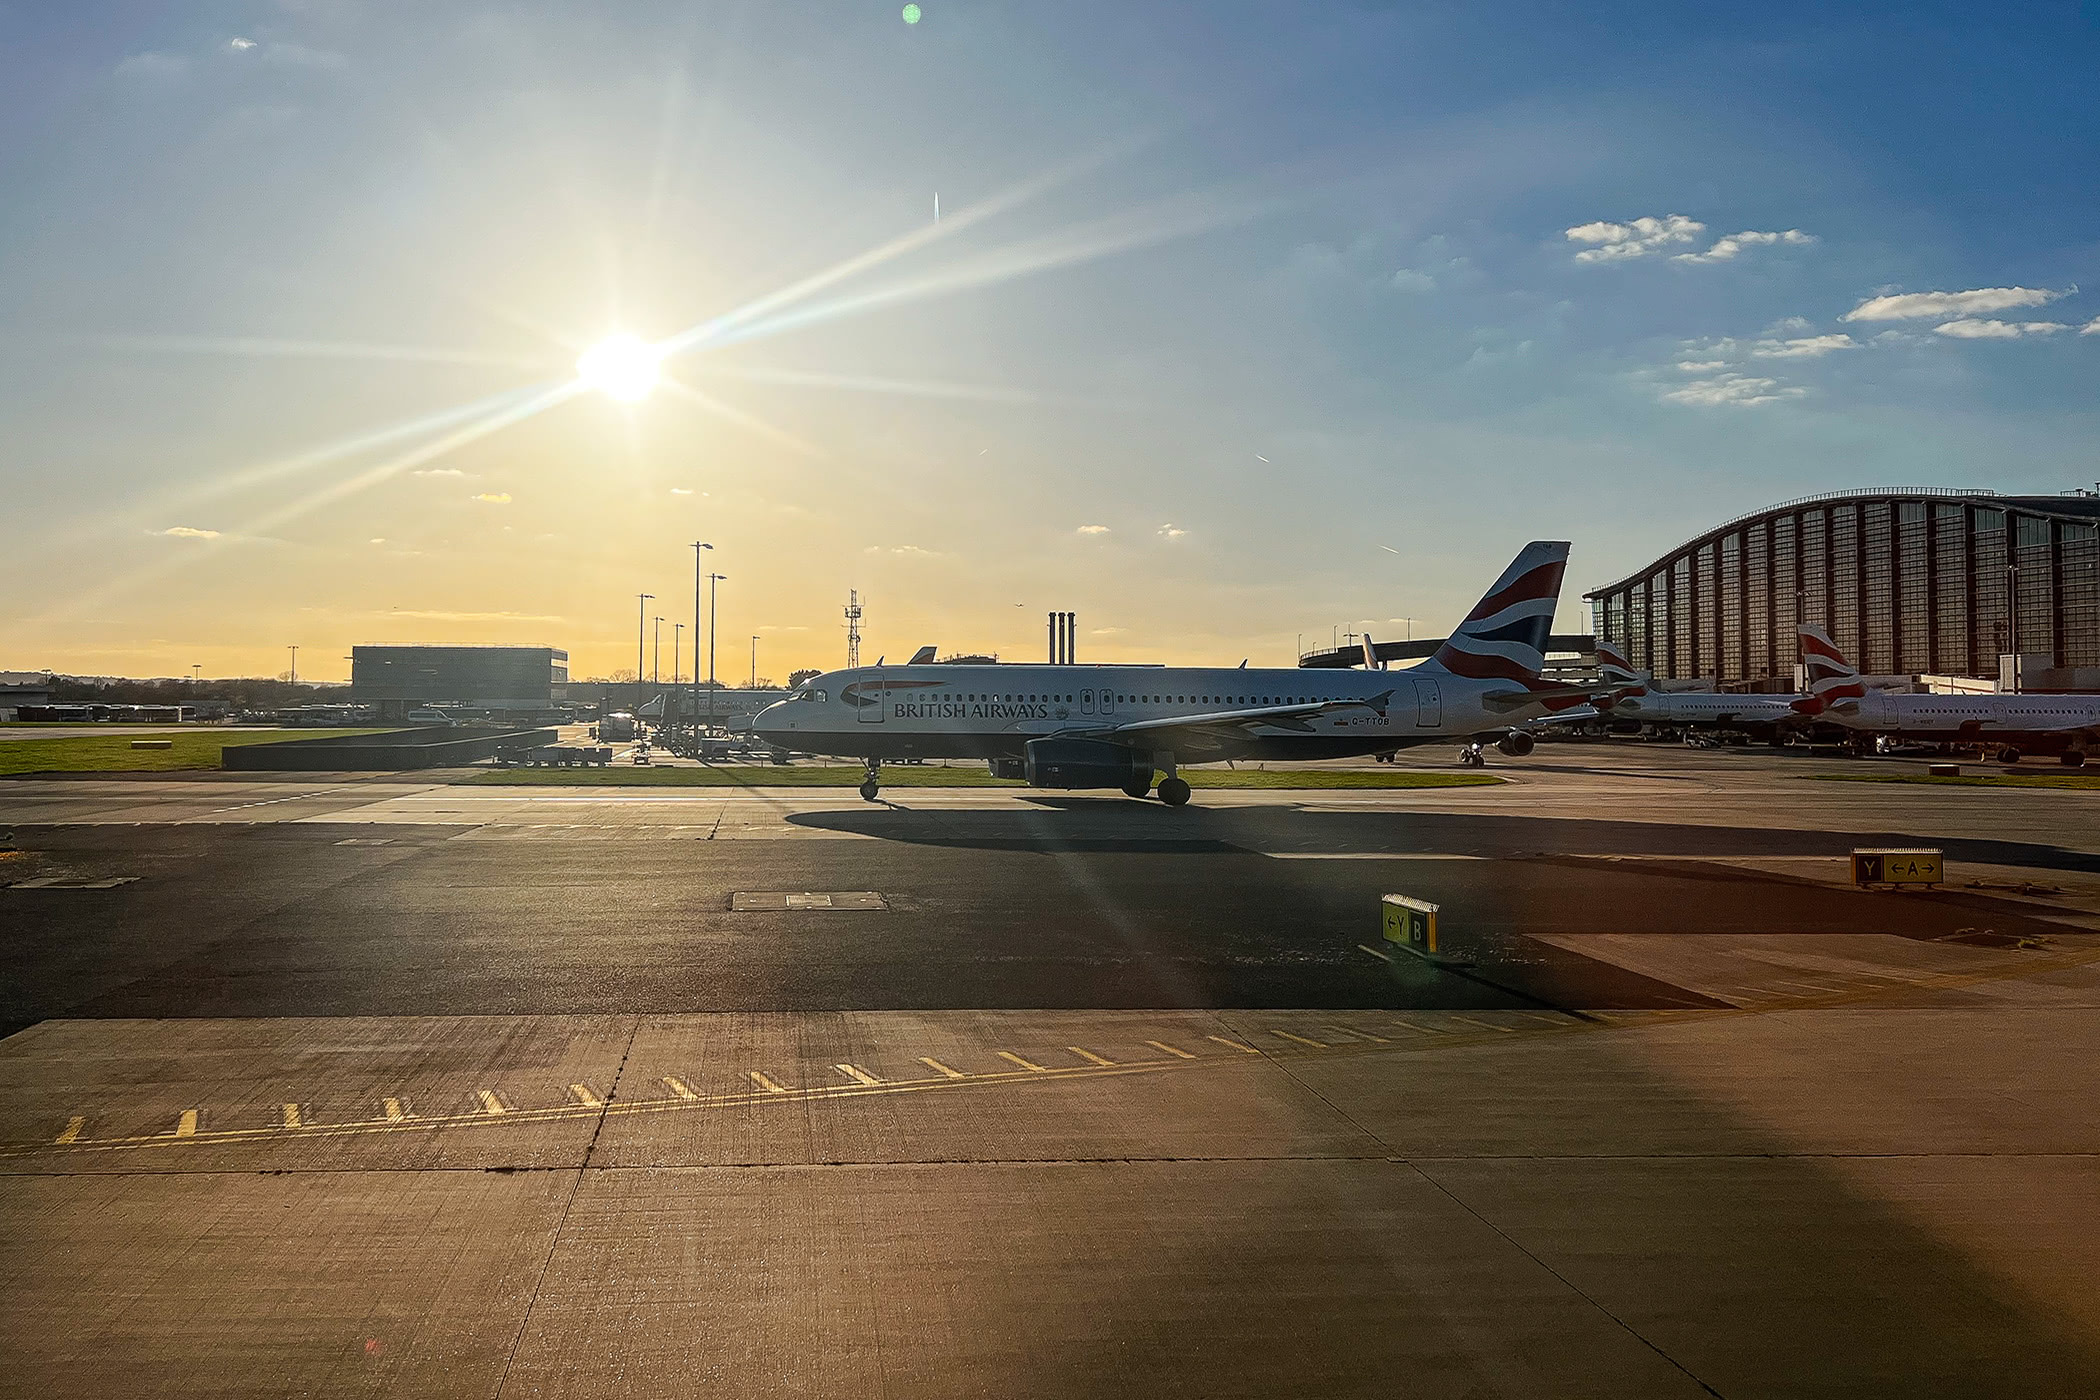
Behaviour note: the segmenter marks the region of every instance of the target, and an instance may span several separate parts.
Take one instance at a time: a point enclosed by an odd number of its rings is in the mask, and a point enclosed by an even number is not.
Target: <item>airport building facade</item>
[[[566,699],[568,656],[565,650],[540,646],[470,646],[410,645],[352,647],[351,702],[376,706],[389,718],[417,707],[436,706],[519,714],[540,714],[554,710]]]
[[[1706,678],[1727,687],[1790,689],[1800,621],[1822,624],[1861,669],[1871,675],[1940,675],[1997,678],[2008,657],[2032,671],[2100,668],[2100,492],[2031,497],[1932,487],[1850,491],[1795,500],[1729,521],[1619,581],[1588,592],[1595,634],[1617,643],[1635,665],[1665,679]]]

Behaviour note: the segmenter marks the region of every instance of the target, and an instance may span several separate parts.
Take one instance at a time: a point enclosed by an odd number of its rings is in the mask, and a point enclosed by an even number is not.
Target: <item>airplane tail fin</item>
[[[1371,635],[1366,631],[1362,636],[1362,652],[1364,664],[1367,669],[1376,670],[1385,669],[1385,664],[1377,657],[1375,644]]]
[[[1857,666],[1850,663],[1823,627],[1802,622],[1798,628],[1800,650],[1808,680],[1807,696],[1795,706],[1809,715],[1833,708],[1851,708],[1866,694]]]
[[[1458,676],[1476,679],[1509,679],[1529,684],[1538,681],[1570,549],[1569,542],[1538,541],[1528,544],[1425,665]]]
[[[1601,709],[1610,709],[1623,699],[1648,694],[1650,676],[1634,667],[1624,652],[1614,643],[1600,637],[1595,643],[1600,681],[1608,689],[1594,701]]]

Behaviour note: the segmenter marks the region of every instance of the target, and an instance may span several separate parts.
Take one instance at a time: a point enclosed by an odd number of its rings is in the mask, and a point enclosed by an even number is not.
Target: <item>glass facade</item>
[[[1801,620],[1821,624],[1868,675],[1943,673],[1995,678],[2000,654],[2016,647],[2060,667],[2100,667],[2100,499],[2088,493],[2061,497],[2006,497],[1984,492],[1926,491],[1871,492],[1797,503],[1745,519],[1692,542],[1623,583],[1591,594],[1594,621],[1637,665],[1667,679],[1712,677],[1722,684],[1773,687],[1790,679],[1798,651],[1795,629]]]

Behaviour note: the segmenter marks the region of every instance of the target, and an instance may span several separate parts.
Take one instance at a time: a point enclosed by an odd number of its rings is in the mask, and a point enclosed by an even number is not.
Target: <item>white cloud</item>
[[[1435,291],[1437,287],[1436,279],[1428,273],[1408,268],[1403,268],[1394,272],[1388,280],[1388,286],[1397,291],[1416,293]]]
[[[506,505],[511,503],[512,498],[508,492],[490,492],[478,494],[471,499],[485,503]]]
[[[1704,252],[1675,254],[1673,260],[1692,263],[1707,263],[1734,260],[1745,248],[1780,244],[1802,246],[1818,242],[1817,238],[1798,229],[1773,232],[1746,231],[1722,237]]]
[[[916,558],[929,558],[940,557],[939,552],[915,545],[908,544],[899,546],[887,547],[872,545],[866,547],[864,552],[873,555],[887,554],[892,556]]]
[[[1076,533],[1087,536],[1101,536],[1110,533],[1110,527],[1097,524],[1079,526]]]
[[[1727,368],[1727,360],[1682,360],[1676,363],[1676,369],[1689,373],[1706,373]]]
[[[694,494],[691,488],[671,487],[670,494],[677,496],[690,496]]]
[[[1935,334],[1960,339],[2010,339],[2028,335],[2048,335],[2071,329],[2066,323],[2044,321],[2030,322],[2013,322],[1995,319],[1970,319],[1951,320],[1935,327]]]
[[[1693,381],[1663,394],[1664,399],[1688,404],[1746,406],[1770,403],[1803,396],[1807,390],[1772,379],[1728,372]]]
[[[252,39],[238,36],[229,41],[228,48],[235,52],[243,52],[257,48],[257,42]]]
[[[1847,333],[1830,334],[1781,340],[1762,340],[1753,345],[1751,353],[1755,358],[1817,358],[1837,350],[1861,348]]]
[[[514,622],[561,623],[568,620],[562,616],[529,614],[507,611],[480,612],[475,611],[421,610],[395,609],[387,613],[373,615],[409,619],[454,622]]]
[[[1672,214],[1660,218],[1642,217],[1625,224],[1599,221],[1565,229],[1565,236],[1569,241],[1594,245],[1574,255],[1577,262],[1595,262],[1633,259],[1660,251],[1672,245],[1690,242],[1707,228],[1705,224],[1682,215]]]
[[[419,477],[442,478],[463,478],[468,475],[465,471],[454,468],[428,468],[413,470],[410,474]]]
[[[220,538],[221,531],[185,526],[173,526],[158,532],[161,536],[176,538],[206,540]]]
[[[1127,629],[1120,627],[1103,627],[1089,629],[1089,635],[1102,637],[1126,634]]]
[[[369,544],[376,546],[384,545],[388,542],[385,537],[373,537],[368,540]]]
[[[1169,541],[1178,540],[1186,535],[1187,531],[1170,523],[1159,526],[1156,532],[1159,537]]]
[[[1848,321],[1877,321],[1939,317],[1967,317],[2018,308],[2044,305],[2066,294],[2055,290],[2019,287],[2000,287],[1951,292],[1934,292],[1881,295],[1864,300],[1840,319]]]
[[[2100,335],[2100,316],[2080,328],[2080,335]]]

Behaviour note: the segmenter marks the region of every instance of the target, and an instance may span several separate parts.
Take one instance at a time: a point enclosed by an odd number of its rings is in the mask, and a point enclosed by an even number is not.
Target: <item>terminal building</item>
[[[2003,689],[2067,689],[2100,683],[2100,491],[2053,496],[2009,496],[1978,490],[1895,488],[1850,491],[1795,500],[1732,520],[1678,547],[1629,576],[1588,592],[1595,635],[1616,642],[1635,665],[1665,680],[1703,678],[1727,688],[1792,689],[1799,621],[1821,624],[1862,670],[1872,676],[1983,677]]]
[[[354,646],[352,654],[351,703],[378,707],[383,717],[397,719],[413,708],[438,707],[498,715],[543,715],[558,709],[566,699],[568,656],[564,650],[547,647],[410,645],[406,646]]]

